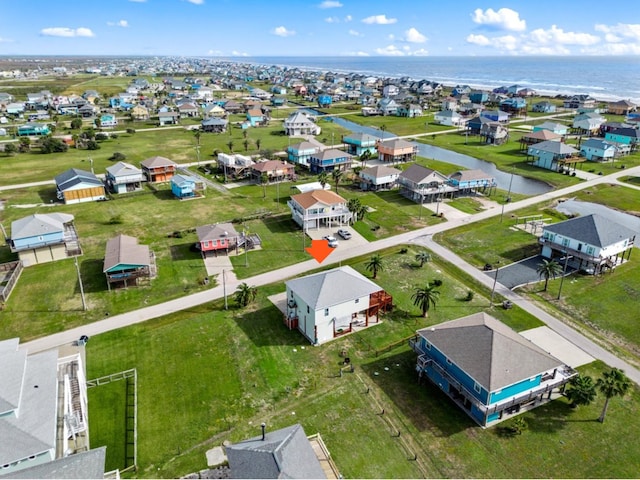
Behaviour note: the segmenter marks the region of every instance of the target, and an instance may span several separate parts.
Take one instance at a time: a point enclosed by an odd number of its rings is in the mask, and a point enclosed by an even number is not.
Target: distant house
[[[331,106],[333,102],[332,96],[327,94],[320,94],[322,95],[318,95],[317,100],[318,107],[322,108],[326,108]]]
[[[471,169],[469,170],[461,170],[449,175],[448,180],[449,185],[456,188],[461,193],[468,193],[472,191],[484,191],[488,189],[495,188],[497,184],[496,178],[478,169]]]
[[[78,236],[73,223],[75,217],[71,214],[55,213],[48,214],[34,214],[12,222],[11,227],[11,236],[8,241],[11,251],[17,254],[25,267],[37,264],[68,258],[68,257],[82,254],[78,240]]]
[[[319,459],[318,455],[325,451],[326,447],[314,447],[299,423],[276,431],[263,431],[262,435],[225,446],[225,452],[228,459],[230,474],[230,478],[239,479],[282,479],[286,478],[295,479],[323,479],[327,478]],[[334,471],[332,478],[341,478]],[[323,458],[323,463],[329,463]],[[318,437],[312,440],[317,442]]]
[[[90,446],[86,375],[83,347],[70,344],[36,353],[30,353],[25,345],[20,345],[18,337],[0,341],[0,377],[2,381],[0,392],[2,414],[0,418],[0,466],[3,478],[104,478],[105,447],[89,450]]]
[[[103,265],[103,273],[105,274],[109,291],[113,285],[121,285],[125,287],[138,285],[139,278],[150,278],[154,276],[156,268],[154,256],[147,245],[140,245],[135,237],[120,234],[115,237],[111,238],[107,241],[105,255]]]
[[[24,136],[42,136],[49,135],[51,132],[49,126],[45,124],[28,123],[23,125],[18,126],[17,131],[17,136],[21,137]]]
[[[551,132],[553,131],[542,129],[544,130],[538,130],[531,133],[524,133],[520,139],[521,149],[527,148],[527,146],[543,142],[544,141],[561,141],[563,137],[561,135]]]
[[[135,105],[131,110],[131,115],[134,120],[142,121],[145,120],[149,120],[150,116],[150,114],[149,110],[146,106],[142,105]]]
[[[351,167],[352,160],[352,156],[341,150],[329,148],[310,155],[309,160],[309,165],[311,173],[318,174],[322,172],[330,172],[334,170],[340,170],[344,171]]]
[[[181,115],[177,112],[172,112],[167,111],[163,112],[158,112],[158,118],[159,126],[173,125],[177,125]]]
[[[488,119],[488,120],[503,123],[507,123],[509,120],[509,113],[499,110],[484,110],[480,113],[480,117]]]
[[[637,105],[627,100],[619,100],[621,101],[611,102],[608,105],[608,113],[618,115],[626,115],[637,110]]]
[[[619,128],[610,130],[605,133],[605,140],[631,146],[638,145],[640,142],[640,130],[633,128]]]
[[[254,164],[254,162],[250,157],[238,154],[231,154],[219,153],[217,157],[217,163],[219,170],[223,170],[224,178],[226,179],[230,178],[237,179],[248,178],[251,174],[251,168]]]
[[[547,130],[561,136],[567,136],[569,128],[565,125],[560,123],[550,121],[546,121],[541,124],[533,126],[533,133],[542,130]]]
[[[200,111],[198,105],[192,102],[185,102],[178,105],[177,109],[179,113],[181,118],[184,117],[194,117],[199,115]]]
[[[401,171],[395,168],[382,165],[364,168],[358,173],[360,188],[364,191],[373,191],[388,190],[394,188],[397,184],[398,178],[401,173]]]
[[[567,109],[576,109],[585,111],[592,110],[596,108],[596,100],[588,95],[582,94],[578,95],[575,95],[568,98],[563,101],[563,107]]]
[[[347,201],[339,195],[331,191],[325,190],[314,190],[303,193],[292,195],[288,203],[290,209],[292,214],[292,219],[305,231],[310,228],[317,228],[334,225],[348,225],[352,219],[352,215],[347,206]]]
[[[118,121],[115,115],[113,114],[104,114],[100,116],[100,127],[106,128],[110,128],[115,127],[118,125]]]
[[[174,162],[164,157],[158,156],[153,156],[141,162],[142,171],[148,182],[153,183],[166,182],[170,180],[176,172],[177,168],[177,164]]]
[[[490,122],[482,123],[481,125],[480,136],[484,139],[485,143],[496,145],[500,145],[508,141],[509,136],[509,132],[506,126],[503,123],[491,121]]]
[[[221,106],[216,103],[213,103],[205,107],[204,113],[205,117],[209,118],[210,117],[216,117],[221,118],[225,116],[226,114],[225,110]]]
[[[198,242],[197,246],[202,254],[203,258],[212,255],[216,256],[220,253],[228,254],[229,250],[233,250],[238,246],[240,235],[231,223],[221,223],[217,224],[200,226],[196,228],[196,233],[198,237]]]
[[[401,195],[415,202],[422,203],[429,198],[432,200],[447,192],[447,177],[434,170],[418,164],[413,164],[405,170],[400,173],[397,181],[400,188]]]
[[[600,215],[592,214],[577,217],[561,222],[545,226],[539,239],[542,249],[541,255],[546,258],[556,258],[570,256],[570,265],[577,269],[596,274],[600,273],[607,268],[613,268],[618,265],[629,259],[634,245],[636,233],[628,228]]]
[[[451,126],[457,127],[465,125],[466,119],[462,115],[457,112],[453,110],[442,110],[434,114],[434,121],[440,125]]]
[[[596,161],[600,162],[603,161],[614,160],[617,155],[618,149],[616,144],[597,138],[590,138],[580,144],[580,154],[590,161]]]
[[[527,157],[533,157],[532,165],[551,170],[558,171],[562,167],[569,167],[573,166],[575,169],[575,164],[585,160],[578,156],[578,150],[564,143],[556,141],[545,141],[529,146],[527,150]]]
[[[256,183],[262,183],[263,175],[266,175],[268,182],[278,182],[292,180],[295,176],[295,169],[294,165],[288,163],[280,160],[265,160],[267,161],[256,162],[250,167],[251,175]]]
[[[106,177],[105,175],[106,184],[110,191],[114,193],[126,193],[136,191],[142,189],[142,184],[145,180],[142,170],[126,162],[119,162],[112,166],[106,168]]]
[[[365,133],[351,133],[342,137],[342,141],[346,146],[346,152],[351,155],[360,156],[367,150],[372,155],[377,154],[376,145],[379,138]]]
[[[555,113],[557,109],[556,105],[548,101],[542,101],[534,104],[533,104],[532,108],[532,112],[539,113]]]
[[[469,98],[472,103],[475,103],[482,104],[487,102],[489,98],[489,92],[479,90],[476,90],[469,92]]]
[[[225,119],[217,117],[210,117],[202,120],[201,125],[201,129],[203,132],[216,133],[223,133],[227,131],[228,125],[228,121]]]
[[[414,161],[417,155],[417,145],[402,139],[396,138],[388,141],[379,141],[377,145],[378,155],[379,159],[384,162],[399,163],[404,163]]]
[[[252,127],[260,126],[266,124],[266,117],[261,109],[251,109],[247,111],[246,116],[247,120]]]
[[[284,323],[291,329],[297,329],[314,345],[320,345],[351,331],[355,325],[367,326],[371,317],[379,321],[379,313],[390,310],[393,299],[379,286],[349,266],[344,266],[330,270],[287,281],[286,287],[287,310]]]
[[[305,114],[300,111],[296,111],[284,120],[283,124],[286,136],[320,135],[321,128]]]
[[[406,117],[411,118],[421,116],[423,115],[423,111],[421,106],[416,104],[402,104],[397,107],[396,115],[402,117]]]
[[[377,108],[381,115],[397,115],[398,105],[396,101],[390,98],[385,97],[379,100],[377,104]]]
[[[564,390],[564,386],[577,372],[490,315],[481,312],[419,330],[410,345],[418,355],[416,367],[419,377],[425,377],[436,386],[479,425],[487,427],[549,401]]]
[[[484,130],[482,125],[492,123],[492,121],[488,119],[481,116],[477,116],[470,119],[466,122],[467,133],[473,135],[480,135],[483,130]]]
[[[304,141],[297,144],[291,145],[287,148],[287,157],[289,162],[309,167],[309,160],[311,156],[319,152],[320,148],[319,144],[308,142],[310,141]]]
[[[198,191],[203,189],[203,183],[194,177],[181,174],[177,174],[172,176],[170,181],[172,193],[179,199],[186,199],[195,197]]]
[[[516,96],[516,97],[507,98],[500,103],[500,109],[505,112],[514,114],[519,115],[527,111],[527,102],[524,98]]]
[[[55,181],[57,190],[57,198],[67,204],[72,204],[93,201],[106,200],[106,195],[104,183],[93,173],[78,169],[73,168],[55,177]]]
[[[598,133],[602,125],[606,123],[608,119],[597,113],[587,113],[576,115],[573,120],[572,127],[577,133],[592,135]]]

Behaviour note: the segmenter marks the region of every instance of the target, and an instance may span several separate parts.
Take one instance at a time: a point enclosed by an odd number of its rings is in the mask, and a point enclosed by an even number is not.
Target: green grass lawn
[[[206,467],[204,451],[227,440],[234,442],[258,434],[261,421],[273,430],[300,421],[308,435],[319,431],[344,477],[372,478],[467,477],[631,477],[637,471],[639,454],[634,429],[627,428],[638,414],[639,395],[635,388],[627,399],[613,399],[606,423],[595,422],[603,400],[573,412],[562,399],[524,415],[529,428],[521,437],[507,437],[500,428],[480,429],[433,386],[418,385],[415,374],[415,355],[405,344],[378,356],[375,351],[412,334],[417,329],[487,308],[487,290],[480,290],[472,303],[458,299],[469,289],[454,268],[435,259],[419,269],[414,261],[415,246],[403,255],[393,248],[383,253],[385,268],[376,281],[393,294],[396,307],[380,324],[319,347],[310,346],[297,331],[288,331],[281,322],[281,314],[266,300],[266,296],[284,290],[281,284],[261,288],[256,302],[246,309],[223,310],[218,302],[93,337],[86,348],[89,379],[135,367],[138,373],[138,476],[146,478],[174,478]],[[109,467],[123,461],[122,440],[117,438],[122,412],[117,393],[99,386],[90,391],[90,417],[93,446],[106,442]],[[412,288],[435,278],[443,279],[441,298],[435,310],[423,319],[410,300]],[[514,329],[540,325],[525,312],[499,310],[492,312],[510,324],[516,315]],[[337,376],[343,348],[348,351],[356,372]],[[596,376],[604,366],[595,363],[585,369]],[[352,263],[359,270],[364,271],[363,260]],[[419,461],[407,460],[417,454]]]

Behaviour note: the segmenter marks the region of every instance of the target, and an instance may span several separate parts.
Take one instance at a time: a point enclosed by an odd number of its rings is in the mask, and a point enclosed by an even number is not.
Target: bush
[[[83,123],[82,119],[78,118],[74,118],[71,122],[70,125],[72,129],[76,130],[82,128]]]
[[[405,246],[405,248],[401,248],[400,252],[398,253],[402,254],[406,254],[408,251],[408,250]]]
[[[111,225],[118,225],[124,223],[123,218],[121,214],[116,214],[109,219],[108,224]]]
[[[116,133],[111,133],[109,136],[111,137],[109,138],[116,139],[118,138],[118,134]]]
[[[97,150],[101,148],[99,144],[94,140],[89,140],[86,144],[86,148],[89,150]]]
[[[436,279],[432,281],[431,284],[437,287],[438,287],[442,286],[443,282],[444,281],[440,279]]]
[[[99,141],[103,141],[108,139],[109,137],[109,135],[105,133],[97,133],[95,137],[96,140]]]
[[[115,161],[123,161],[126,159],[126,155],[120,152],[114,152],[108,159],[108,160]]]
[[[135,134],[136,132],[136,130],[132,128],[127,128],[126,131],[127,134]]]
[[[45,154],[66,152],[68,149],[68,145],[61,140],[55,138],[49,137],[42,140],[41,152]]]
[[[465,296],[465,301],[469,302],[473,300],[475,295],[476,294],[472,291],[470,289],[467,293],[466,298]]]

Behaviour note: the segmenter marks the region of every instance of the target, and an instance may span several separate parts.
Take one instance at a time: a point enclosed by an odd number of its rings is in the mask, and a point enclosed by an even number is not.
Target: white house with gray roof
[[[569,255],[570,264],[573,268],[596,274],[607,268],[613,268],[629,259],[635,240],[636,233],[628,228],[600,215],[592,214],[574,218],[561,222],[545,226],[538,241],[542,246],[542,256],[548,258],[565,257]]]
[[[350,267],[346,266],[286,281],[287,308],[284,322],[290,329],[297,328],[312,344],[317,345],[327,342],[343,334],[351,332],[354,325],[368,326],[370,317],[375,316],[377,322],[380,312],[391,308],[392,298],[379,286]]]
[[[0,428],[0,477],[31,467],[43,464],[89,449],[86,385],[84,366],[81,350],[85,347],[66,347],[60,351],[52,350],[30,355],[25,349],[19,347],[19,339],[0,340]]]

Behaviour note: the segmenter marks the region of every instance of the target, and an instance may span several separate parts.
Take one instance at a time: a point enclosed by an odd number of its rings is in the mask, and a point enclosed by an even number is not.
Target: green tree
[[[94,122],[96,127],[96,128],[100,129],[102,125],[101,119],[100,118],[96,118]]]
[[[372,155],[370,150],[368,149],[364,151],[363,151],[359,158],[359,159],[362,163],[362,166],[365,167],[368,160],[370,160]]]
[[[262,173],[260,177],[260,181],[263,188],[263,198],[266,198],[266,187],[269,180],[268,174],[266,173]]]
[[[424,287],[417,287],[412,295],[413,304],[421,309],[423,317],[427,317],[429,311],[432,307],[435,309],[440,293],[434,284],[429,283]]]
[[[18,148],[15,143],[6,143],[4,149],[4,153],[8,156],[12,156],[16,153],[18,152]]]
[[[255,299],[257,295],[257,288],[254,286],[249,286],[246,282],[242,282],[237,288],[235,292],[235,300],[237,304],[241,307],[245,307]]]
[[[384,267],[384,262],[379,254],[374,254],[365,265],[366,271],[371,271],[375,280],[379,271],[383,271]]]
[[[335,190],[337,194],[338,192],[338,186],[341,180],[343,175],[342,171],[338,169],[334,169],[332,172],[332,177],[335,184]]]
[[[41,148],[41,152],[45,154],[66,152],[68,149],[68,145],[61,140],[56,138],[51,137],[47,137],[42,141]]]
[[[234,143],[233,140],[229,140],[226,145],[229,149],[230,153],[234,153],[233,152]]]
[[[581,405],[588,405],[593,402],[597,394],[596,385],[592,377],[587,375],[577,375],[571,379],[565,392],[567,399],[571,402],[571,406],[575,408]]]
[[[194,137],[196,140],[197,146],[200,146],[201,141],[201,137],[202,133],[200,130],[195,130],[194,133]]]
[[[259,138],[255,140],[256,148],[259,152],[261,145],[261,139]]]
[[[605,396],[605,402],[600,416],[598,421],[602,423],[604,422],[610,399],[616,396],[623,397],[625,396],[631,387],[631,382],[621,369],[613,368],[611,370],[604,372],[602,377],[597,380],[596,385],[597,389]]]
[[[328,175],[326,171],[322,171],[319,175],[318,173],[318,181],[321,185],[322,189],[324,189],[326,184],[328,183]]]
[[[81,118],[73,118],[70,123],[71,129],[77,130],[78,129],[82,128],[83,124],[83,122]]]
[[[19,151],[22,153],[29,152],[30,150],[31,143],[31,139],[28,137],[20,137],[19,142]]]
[[[431,260],[431,256],[428,252],[424,251],[419,251],[415,256],[416,261],[420,262],[419,263],[420,268],[422,268],[423,267],[425,263],[429,262]]]
[[[86,144],[86,148],[89,150],[97,150],[101,148],[100,144],[97,141],[93,140],[88,140]]]
[[[544,291],[547,291],[548,283],[549,279],[552,277],[555,279],[558,275],[562,273],[562,266],[554,260],[549,260],[543,259],[541,263],[537,267],[537,272],[540,278],[545,278]]]
[[[245,152],[249,151],[248,150],[248,149],[250,142],[249,140],[245,138],[243,141],[244,149],[245,147]]]

